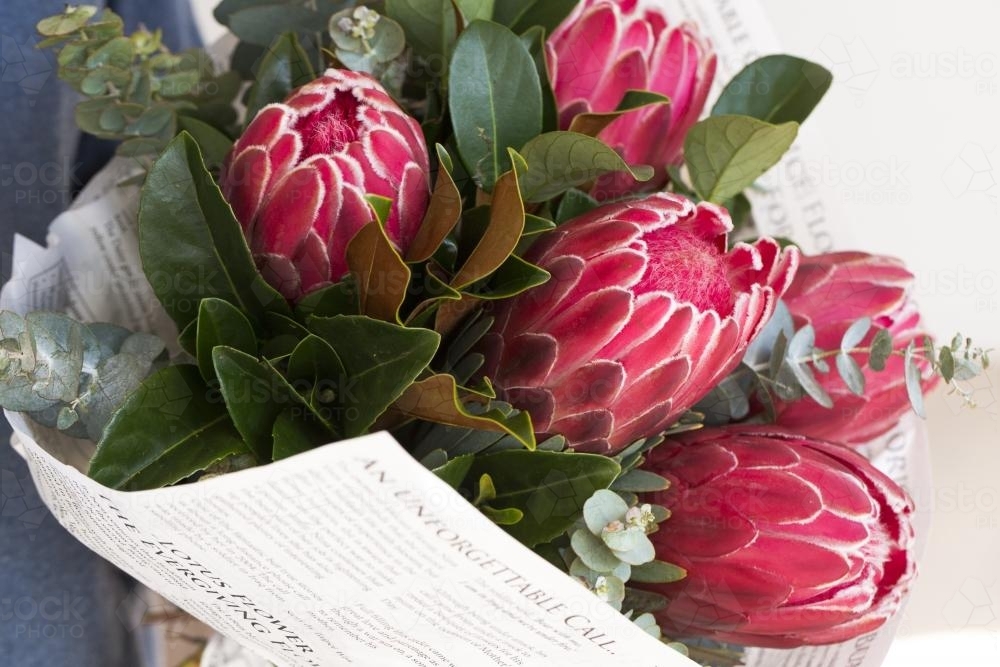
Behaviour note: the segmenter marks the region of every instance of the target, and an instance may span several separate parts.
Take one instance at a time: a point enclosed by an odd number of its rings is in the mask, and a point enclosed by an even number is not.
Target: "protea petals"
[[[604,199],[639,190],[648,191],[659,189],[667,182],[667,166],[681,163],[684,138],[701,114],[715,75],[717,60],[709,44],[691,23],[672,24],[658,7],[640,7],[638,0],[584,0],[553,33],[548,44],[548,61],[560,115],[561,129],[568,129],[575,115],[588,112],[605,113],[616,110],[628,90],[649,90],[670,97],[671,105],[650,107],[623,115],[602,131],[598,137],[614,148],[631,164],[646,164],[654,167],[657,175],[648,183],[636,184],[630,177],[619,174],[605,177],[595,187],[595,194]]]
[[[844,333],[855,322],[866,317],[872,318],[875,328],[860,346],[870,345],[878,328],[886,329],[892,335],[897,352],[902,352],[913,340],[921,347],[926,335],[921,327],[920,316],[911,295],[915,278],[898,259],[857,252],[840,252],[804,257],[798,275],[784,298],[799,327],[809,323],[816,329],[817,345],[823,349],[839,349]],[[888,432],[910,408],[904,377],[903,359],[893,355],[884,371],[876,372],[867,367],[867,355],[859,354],[855,358],[864,370],[866,388],[863,397],[852,394],[835,372],[817,377],[834,400],[834,409],[828,410],[808,399],[777,405],[777,423],[803,434],[850,444],[864,444]],[[929,391],[936,381],[924,363],[925,377],[924,390]]]
[[[526,257],[552,274],[550,282],[499,305],[493,330],[484,338],[485,370],[505,400],[530,412],[537,433],[563,435],[576,450],[613,454],[637,439],[663,432],[739,363],[748,344],[772,315],[778,298],[790,284],[799,258],[795,249],[782,251],[774,240],[763,239],[751,245],[742,243],[727,251],[727,233],[733,227],[726,211],[709,203],[696,205],[679,195],[661,193],[639,200],[607,205],[569,222],[539,241]]]
[[[674,636],[705,637],[745,645],[783,648],[842,642],[877,629],[898,610],[915,572],[911,500],[897,484],[874,468],[869,461],[847,447],[792,434],[773,427],[735,426],[699,431],[669,441],[652,451],[644,468],[668,478],[671,488],[646,499],[666,506],[672,514],[652,536],[658,558],[685,567],[688,577],[676,583],[648,587],[667,597],[670,605],[656,615],[666,631]]]
[[[429,162],[425,143],[418,122],[403,111],[371,76],[332,68],[321,77],[293,92],[283,103],[269,105],[261,109],[235,144],[224,165],[220,185],[244,230],[263,275],[288,298],[294,299],[343,278],[347,271],[346,248],[352,237],[375,217],[365,195],[379,195],[394,200],[386,224],[387,236],[403,252],[415,237],[429,202]]]

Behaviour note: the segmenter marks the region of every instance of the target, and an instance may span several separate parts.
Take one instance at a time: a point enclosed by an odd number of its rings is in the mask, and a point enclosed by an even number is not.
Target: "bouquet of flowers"
[[[300,455],[316,448],[384,430],[496,524],[649,633],[705,664],[738,664],[741,646],[791,647],[842,642],[876,630],[899,609],[916,571],[910,496],[859,452],[898,424],[940,380],[960,391],[990,360],[964,336],[942,343],[927,337],[910,294],[914,277],[895,259],[852,251],[806,256],[790,240],[758,236],[746,191],[786,153],[833,79],[823,67],[796,57],[772,54],[749,64],[706,109],[718,65],[712,46],[695,25],[673,21],[655,3],[636,0],[222,0],[215,15],[239,40],[224,72],[203,52],[170,53],[148,29],[126,34],[114,13],[80,5],[38,23],[44,47],[57,50],[60,77],[84,96],[75,113],[81,130],[117,142],[142,183],[127,232],[139,248],[132,292],[106,295],[110,301],[151,290],[172,324],[143,331],[54,311],[0,313],[0,405],[47,432],[94,444],[88,475],[108,488],[135,491],[190,484]],[[572,511],[533,512],[532,499],[551,488]]]

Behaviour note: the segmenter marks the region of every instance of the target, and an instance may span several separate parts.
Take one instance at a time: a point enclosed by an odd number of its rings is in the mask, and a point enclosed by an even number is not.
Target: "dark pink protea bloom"
[[[905,491],[860,455],[844,446],[777,431],[772,427],[733,426],[700,431],[671,440],[652,451],[644,468],[668,478],[672,487],[645,499],[669,507],[671,515],[652,536],[658,558],[686,568],[688,577],[674,584],[647,586],[668,598],[670,604],[656,616],[669,635],[705,637],[745,645],[784,648],[842,642],[877,629],[898,610],[914,574],[912,503]]]
[[[681,163],[684,138],[701,113],[714,78],[717,60],[708,43],[691,24],[671,24],[660,9],[648,6],[640,7],[638,0],[584,0],[553,33],[548,44],[548,63],[559,110],[561,129],[568,129],[574,117],[583,112],[614,112],[628,90],[648,90],[668,96],[671,101],[670,107],[656,106],[624,115],[602,131],[598,137],[619,152],[629,164],[649,164],[657,170],[654,180],[638,185],[646,191],[660,189],[667,181],[667,166]],[[602,179],[594,190],[602,199],[635,190],[637,184],[628,176],[612,175]]]
[[[747,346],[771,316],[778,299],[793,278],[799,254],[793,249],[782,252],[775,240],[763,239],[752,245],[740,243],[727,252],[727,233],[733,226],[725,210],[709,204],[696,205],[679,195],[662,193],[639,200],[606,205],[561,226],[538,242],[526,257],[552,274],[549,283],[500,304],[492,332],[484,339],[485,373],[494,380],[502,398],[530,412],[537,433],[564,435],[575,450],[614,454],[637,439],[661,433],[739,363]]]
[[[914,277],[898,259],[857,252],[839,252],[804,257],[800,269],[785,298],[798,326],[812,324],[816,330],[816,345],[823,349],[838,350],[844,333],[855,322],[866,317],[871,318],[875,326],[888,329],[900,353],[914,340],[922,347],[925,334],[921,327],[920,316],[911,298]],[[855,357],[864,370],[866,389],[863,398],[853,394],[835,372],[817,375],[818,380],[834,401],[833,409],[824,408],[808,398],[790,403],[777,403],[777,423],[803,434],[847,444],[864,444],[888,432],[910,408],[905,382],[903,358],[893,355],[884,371],[876,372],[867,367],[867,355],[860,354]],[[930,390],[936,381],[928,374],[924,390]],[[874,328],[860,347],[866,347],[876,335]]]
[[[328,69],[323,76],[293,92],[284,102],[263,107],[235,144],[225,163],[220,184],[245,232],[263,275],[288,298],[293,299],[343,278],[347,270],[345,250],[352,237],[376,215],[364,197],[367,193],[390,198],[394,201],[386,223],[386,233],[399,250],[405,250],[416,235],[430,198],[428,156],[420,125],[390,98],[381,85],[369,76],[344,70]]]

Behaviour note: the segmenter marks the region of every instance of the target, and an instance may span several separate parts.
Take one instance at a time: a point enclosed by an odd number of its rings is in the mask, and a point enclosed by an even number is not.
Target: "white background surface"
[[[934,511],[934,527],[929,552],[887,667],[957,665],[1000,666],[1000,375],[1000,43],[997,39],[1000,5],[996,0],[953,0],[945,4],[928,0],[839,0],[835,1],[761,0],[788,52],[813,59],[833,69],[838,80],[809,123],[826,138],[827,154],[819,156],[822,179],[842,193],[845,233],[859,248],[903,257],[917,276],[919,301],[932,332],[948,340],[956,330],[973,336],[981,345],[997,349],[998,367],[976,385],[977,410],[962,409],[960,401],[941,392],[930,399],[928,407],[936,480],[932,499],[918,499],[924,511]],[[194,0],[209,40],[220,33],[210,13],[215,0]],[[740,0],[702,0],[726,3]]]

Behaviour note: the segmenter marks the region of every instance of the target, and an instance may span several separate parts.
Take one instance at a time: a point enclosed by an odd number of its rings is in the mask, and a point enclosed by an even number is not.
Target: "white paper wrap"
[[[211,667],[260,667],[265,659],[287,666],[348,665],[471,667],[482,665],[639,667],[693,664],[656,641],[503,532],[383,434],[325,447],[275,464],[186,486],[140,493],[121,493],[104,489],[81,474],[93,448],[9,415],[41,496],[58,520],[85,544],[224,635],[210,644],[203,663]],[[131,171],[128,162],[115,161],[85,190],[74,207],[52,223],[48,249],[17,237],[11,279],[0,296],[0,307],[17,311],[64,310],[83,320],[112,322],[174,340],[177,332],[158,304],[141,272],[135,228],[136,189],[114,186]],[[764,233],[791,237],[810,252],[850,246],[836,221],[837,199],[810,179],[788,177],[815,154],[816,139],[807,126],[796,148],[754,198],[756,223]],[[755,0],[661,0],[675,15],[697,21],[720,51],[719,83],[727,81],[747,62],[780,49]],[[896,622],[879,632],[843,645],[786,651],[752,650],[747,654],[749,667],[878,667],[889,649]],[[929,460],[923,426],[909,420],[872,450],[877,465],[908,487],[917,499],[930,497]],[[918,532],[926,540],[929,513],[919,513]]]

